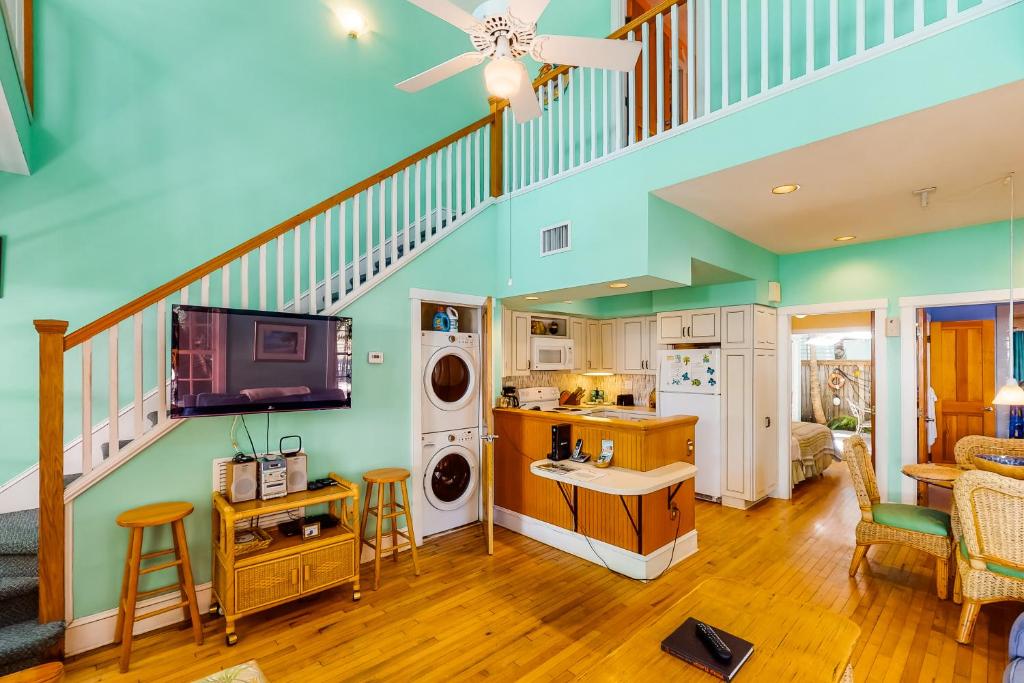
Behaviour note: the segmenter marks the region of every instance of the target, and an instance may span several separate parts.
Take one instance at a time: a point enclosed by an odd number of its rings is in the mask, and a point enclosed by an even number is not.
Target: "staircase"
[[[61,644],[65,626],[63,620],[38,624],[38,570],[37,561],[38,539],[38,511],[31,510],[0,515],[0,676],[36,665],[52,658]]]

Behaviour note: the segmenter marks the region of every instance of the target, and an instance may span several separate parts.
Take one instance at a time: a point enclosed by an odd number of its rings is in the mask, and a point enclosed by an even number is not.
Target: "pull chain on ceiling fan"
[[[536,35],[537,22],[551,0],[490,0],[479,7],[475,16],[447,0],[407,0],[413,4],[462,30],[468,34],[475,50],[461,54],[418,75],[398,83],[396,87],[407,92],[417,92],[487,61],[485,80],[491,95],[509,100],[517,122],[522,123],[540,117],[541,108],[522,57],[528,55],[542,63],[626,71],[634,68],[642,48],[639,42],[556,35]]]

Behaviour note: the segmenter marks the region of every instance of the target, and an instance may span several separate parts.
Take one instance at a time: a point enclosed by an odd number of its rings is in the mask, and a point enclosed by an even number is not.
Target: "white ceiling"
[[[1009,210],[1009,192],[1002,180],[1009,171],[1017,170],[1018,209],[1024,212],[1024,79],[1011,84],[658,190],[655,194],[775,253],[791,253],[836,246],[835,235],[857,235],[856,243],[935,231],[1007,219]],[[776,196],[770,193],[772,186],[798,182],[802,189],[790,195]],[[913,190],[936,185],[927,208],[922,208]]]

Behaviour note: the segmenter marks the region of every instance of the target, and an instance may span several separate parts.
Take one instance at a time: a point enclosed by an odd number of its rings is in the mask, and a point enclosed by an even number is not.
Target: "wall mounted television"
[[[270,312],[186,305],[172,307],[172,337],[170,414],[171,418],[350,408],[352,381],[352,322],[350,318]]]

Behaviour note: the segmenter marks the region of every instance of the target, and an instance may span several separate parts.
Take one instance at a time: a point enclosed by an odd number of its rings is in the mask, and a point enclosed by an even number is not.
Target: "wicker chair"
[[[965,469],[975,469],[973,462],[973,456],[981,454],[991,454],[1024,456],[1024,440],[999,438],[976,435],[963,437],[954,445],[954,455],[957,465]]]
[[[949,563],[951,554],[950,519],[946,513],[928,508],[911,505],[881,503],[869,452],[863,438],[855,435],[847,439],[844,450],[861,511],[862,518],[856,528],[856,546],[849,572],[851,577],[855,575],[870,546],[878,544],[896,544],[908,546],[936,557],[936,588],[939,599],[945,599],[948,594]]]
[[[975,622],[982,604],[1005,601],[1024,601],[1024,490],[1024,482],[984,471],[972,470],[962,474],[954,484],[953,532],[956,543],[956,577],[953,601],[963,604],[956,640],[961,643],[970,643]]]

